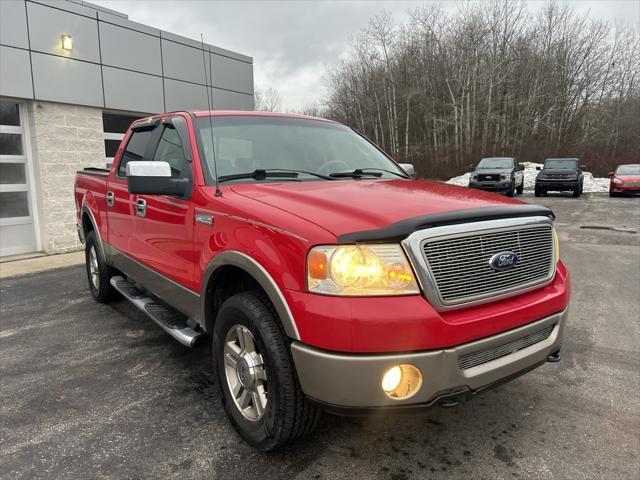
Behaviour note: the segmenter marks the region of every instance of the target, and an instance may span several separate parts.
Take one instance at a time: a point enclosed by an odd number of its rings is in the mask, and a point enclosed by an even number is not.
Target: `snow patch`
[[[608,192],[609,188],[609,178],[596,178],[589,172],[584,172],[584,176],[583,191],[586,193],[593,193]],[[520,163],[525,167],[524,174],[524,191],[533,191],[535,186],[535,180],[538,173],[535,167],[542,167],[543,165],[539,163],[527,162]],[[470,173],[465,173],[465,174],[452,178],[445,183],[463,186],[468,186],[469,183]]]

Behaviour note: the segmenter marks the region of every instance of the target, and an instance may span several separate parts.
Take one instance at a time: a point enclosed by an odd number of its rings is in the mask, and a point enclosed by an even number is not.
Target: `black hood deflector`
[[[337,237],[338,243],[347,244],[370,242],[377,243],[403,240],[415,231],[439,226],[480,221],[522,217],[545,216],[553,220],[555,216],[552,210],[546,207],[537,205],[515,205],[511,206],[500,206],[465,209],[439,213],[405,219],[376,230],[361,231],[344,234]]]

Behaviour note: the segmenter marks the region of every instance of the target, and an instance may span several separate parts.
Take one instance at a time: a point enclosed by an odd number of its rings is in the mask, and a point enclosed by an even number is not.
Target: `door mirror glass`
[[[170,164],[164,161],[129,161],[126,166],[126,171],[129,194],[163,195],[178,196],[184,196],[188,189],[190,181],[185,178],[172,178],[172,172]]]
[[[613,178],[615,174],[613,173],[615,172],[609,172],[608,175],[609,178]]]
[[[415,168],[413,164],[407,163],[400,163],[399,165],[410,177],[415,178]]]
[[[536,168],[537,171],[541,171],[542,169],[542,167],[538,166]]]

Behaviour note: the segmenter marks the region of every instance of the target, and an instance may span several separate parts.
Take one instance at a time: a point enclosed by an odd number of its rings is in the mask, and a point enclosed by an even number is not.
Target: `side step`
[[[175,313],[170,310],[165,306],[148,297],[132,283],[121,276],[115,276],[110,279],[111,286],[131,302],[149,317],[170,335],[183,345],[190,347],[194,346],[199,339],[205,335],[185,324],[183,320]]]

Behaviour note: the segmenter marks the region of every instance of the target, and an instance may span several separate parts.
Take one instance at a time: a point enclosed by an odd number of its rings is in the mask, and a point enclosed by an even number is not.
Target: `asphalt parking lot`
[[[561,237],[561,255],[572,272],[573,291],[572,308],[560,363],[548,365],[454,409],[438,409],[416,416],[344,418],[325,415],[318,430],[310,437],[277,453],[259,454],[242,442],[229,425],[219,403],[207,345],[191,350],[179,345],[124,300],[109,306],[92,301],[82,267],[72,267],[0,280],[0,478],[58,479],[115,478],[246,479],[251,478],[334,479],[338,478],[381,479],[444,478],[635,479],[640,471],[640,198],[615,198],[595,194],[576,199],[565,197],[526,198],[554,208]]]

